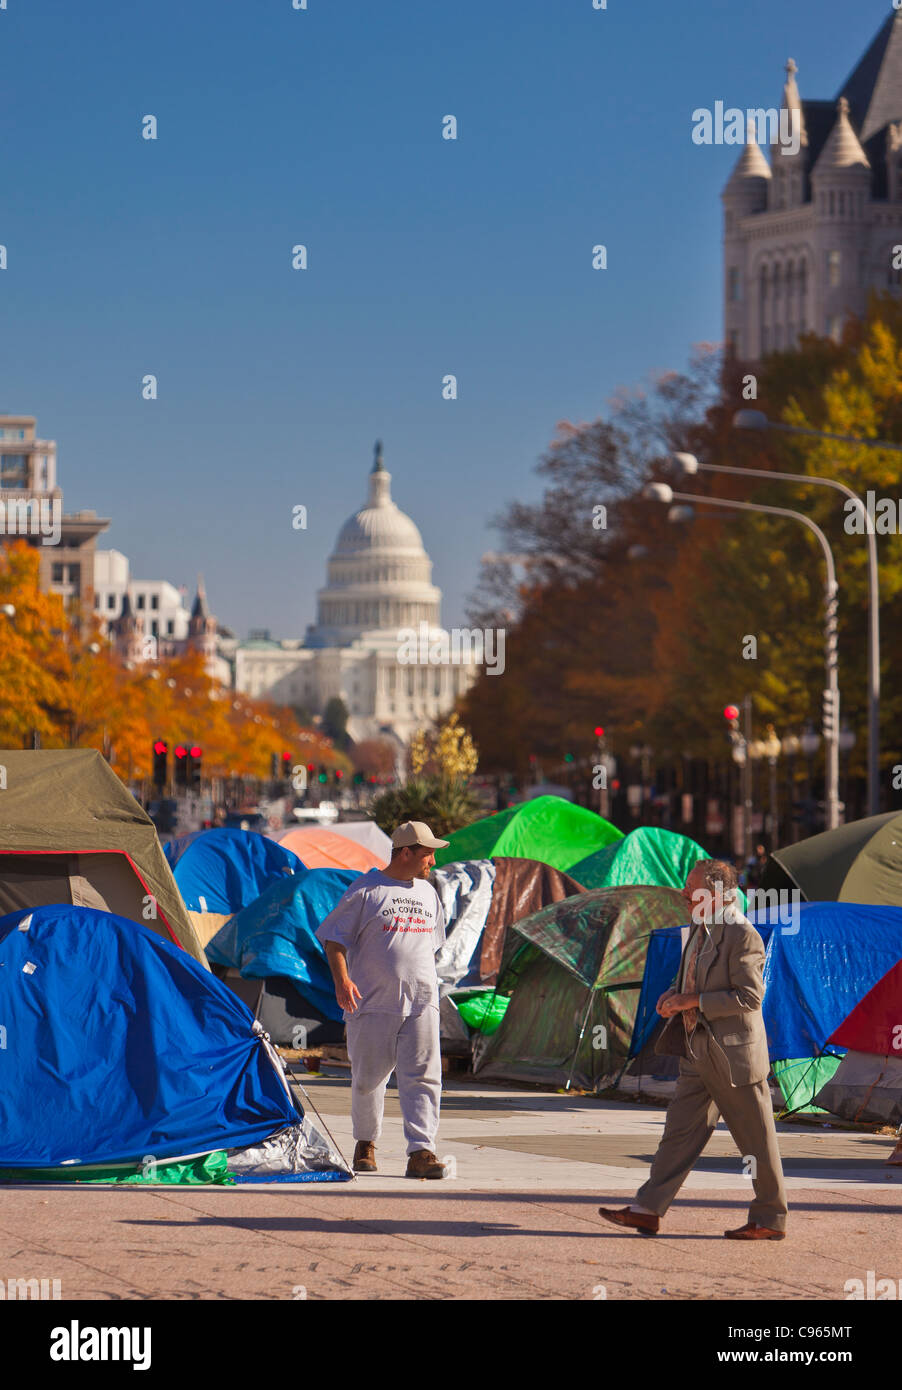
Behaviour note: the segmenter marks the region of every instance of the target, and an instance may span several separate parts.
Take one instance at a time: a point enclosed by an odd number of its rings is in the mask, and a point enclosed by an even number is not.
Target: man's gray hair
[[[699,871],[704,888],[714,896],[719,886],[722,895],[738,887],[739,883],[738,873],[733,864],[723,860],[701,860],[693,867]]]

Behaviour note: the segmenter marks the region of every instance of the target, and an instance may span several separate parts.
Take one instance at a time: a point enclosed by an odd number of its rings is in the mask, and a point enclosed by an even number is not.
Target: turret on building
[[[768,163],[750,123],[747,144],[723,192],[724,220],[724,332],[728,349],[742,361],[756,361],[769,352],[791,349],[806,331],[838,339],[848,315],[864,315],[870,290],[902,292],[902,271],[894,267],[894,248],[902,244],[902,10],[893,12],[834,100],[805,100],[800,96],[796,62],[787,61],[782,103],[799,134],[798,147],[773,142]]]

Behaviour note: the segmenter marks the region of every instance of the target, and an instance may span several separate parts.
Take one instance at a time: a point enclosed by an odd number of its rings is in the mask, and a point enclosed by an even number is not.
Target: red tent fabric
[[[828,1042],[857,1051],[884,1056],[902,1056],[902,959],[877,982],[833,1033]]]

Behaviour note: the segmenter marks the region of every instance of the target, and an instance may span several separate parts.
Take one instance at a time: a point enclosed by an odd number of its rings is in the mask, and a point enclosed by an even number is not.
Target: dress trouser
[[[693,1060],[680,1059],[680,1073],[676,1091],[667,1108],[664,1132],[652,1164],[649,1178],[636,1194],[635,1202],[663,1217],[714,1131],[719,1115],[723,1118],[743,1159],[737,1176],[749,1175],[755,1196],[749,1207],[749,1221],[778,1231],[786,1228],[787,1204],[770,1092],[766,1080],[750,1085],[731,1087],[726,1064],[710,1046],[708,1030],[700,1025],[692,1035]]]
[[[355,1141],[376,1141],[381,1134],[386,1086],[391,1074],[395,1071],[408,1155],[418,1150],[434,1151],[438,1128],[441,1091],[441,1065],[438,1009],[428,1006],[422,1013],[410,1016],[373,1012],[349,1019],[346,1024],[347,1043],[352,1075],[352,1124]]]

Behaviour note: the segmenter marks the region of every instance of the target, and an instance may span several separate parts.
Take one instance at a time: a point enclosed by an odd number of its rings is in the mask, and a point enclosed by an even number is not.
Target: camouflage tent
[[[682,925],[686,916],[686,905],[676,889],[655,887],[616,887],[589,891],[547,906],[530,917],[508,926],[496,991],[512,997],[503,1021],[495,1033],[478,1041],[474,1053],[474,1072],[488,1079],[534,1082],[600,1091],[614,1082],[628,1060],[650,934],[659,927]]]

